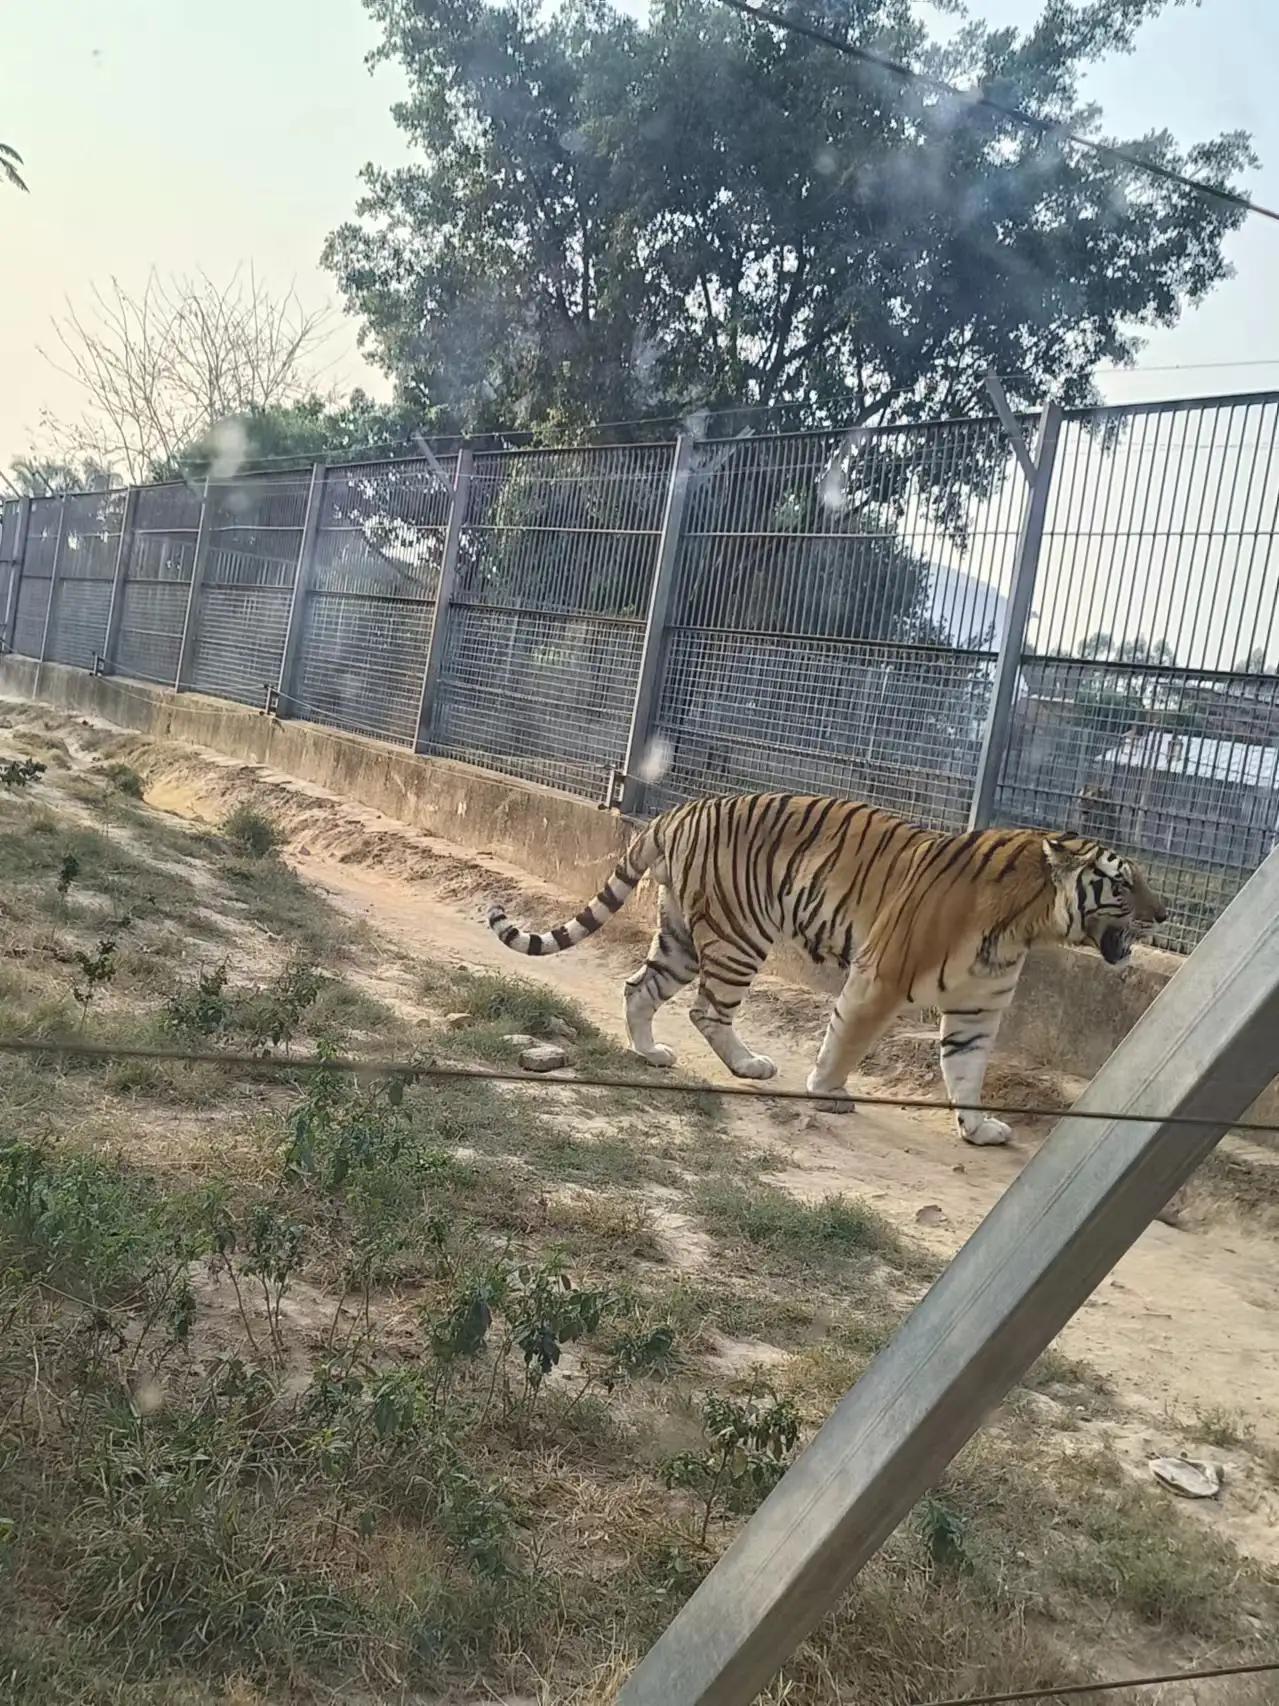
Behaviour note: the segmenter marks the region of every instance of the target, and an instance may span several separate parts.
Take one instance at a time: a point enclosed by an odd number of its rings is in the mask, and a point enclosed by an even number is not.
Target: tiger
[[[838,967],[844,980],[806,1086],[823,1107],[842,1112],[856,1107],[845,1082],[905,1007],[925,1005],[940,1010],[940,1068],[961,1139],[972,1145],[1004,1144],[1012,1134],[1008,1124],[978,1111],[989,1056],[1031,946],[1048,942],[1091,945],[1111,967],[1129,960],[1133,944],[1168,914],[1137,865],[1108,847],[1070,831],[993,828],[958,833],[922,827],[864,801],[776,792],[706,798],[669,809],[646,825],[598,893],[575,917],[544,932],[526,932],[493,905],[487,922],[507,949],[536,957],[569,949],[593,934],[623,906],[647,871],[658,883],[659,924],[643,964],[624,984],[624,1017],[631,1050],[655,1068],[674,1065],[675,1053],[653,1039],[652,1017],[680,988],[698,980],[690,1020],[730,1072],[742,1079],[770,1080],[777,1066],[745,1043],[735,1027],[736,1012],[774,945],[789,939],[818,965]]]

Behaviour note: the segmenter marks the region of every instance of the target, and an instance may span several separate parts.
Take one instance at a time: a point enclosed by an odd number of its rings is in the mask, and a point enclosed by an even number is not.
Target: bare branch
[[[81,388],[84,407],[79,422],[47,422],[53,446],[60,456],[87,455],[123,470],[131,482],[147,478],[156,465],[169,462],[221,420],[294,402],[313,390],[319,370],[315,357],[329,334],[330,310],[305,310],[292,286],[282,295],[273,294],[250,267],[220,285],[205,274],[164,278],[152,271],[140,292],[127,291],[116,278],[92,290],[89,307],[83,314],[72,303],[52,322],[59,353],[44,358]]]

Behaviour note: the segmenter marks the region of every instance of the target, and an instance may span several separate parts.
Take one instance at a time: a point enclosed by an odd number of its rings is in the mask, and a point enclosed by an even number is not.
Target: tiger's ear
[[[1081,862],[1078,851],[1062,838],[1056,837],[1044,837],[1042,844],[1044,854],[1050,868],[1055,873],[1063,873],[1077,867]]]

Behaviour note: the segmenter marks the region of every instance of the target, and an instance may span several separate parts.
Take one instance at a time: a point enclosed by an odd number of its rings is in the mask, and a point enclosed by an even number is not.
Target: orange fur
[[[954,833],[922,828],[868,804],[835,798],[766,794],[700,800],[665,812],[646,827],[600,892],[575,918],[543,933],[525,933],[495,907],[489,924],[515,951],[542,955],[572,947],[606,922],[650,870],[659,884],[661,923],[643,967],[627,982],[626,1017],[633,1048],[652,1064],[669,1064],[674,1055],[652,1039],[651,1017],[682,985],[699,980],[690,1018],[738,1076],[764,1078],[776,1068],[747,1047],[734,1029],[735,1011],[773,945],[793,940],[819,964],[835,963],[848,974],[809,1083],[818,1093],[841,1094],[843,1082],[902,1006],[923,1001],[941,1008],[943,1069],[956,1100],[979,1088],[986,1059],[1030,945],[1045,940],[1091,942],[1114,964],[1126,957],[1132,939],[1166,914],[1139,870],[1115,851],[1074,834],[1000,828]],[[997,1121],[960,1119],[962,1133],[972,1142],[1002,1142],[1008,1130]]]

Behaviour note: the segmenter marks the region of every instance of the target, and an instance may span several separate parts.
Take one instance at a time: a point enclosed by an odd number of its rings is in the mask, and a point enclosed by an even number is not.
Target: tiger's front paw
[[[960,1123],[960,1134],[964,1141],[975,1146],[994,1146],[1006,1144],[1012,1136],[1012,1130],[1010,1126],[998,1119],[989,1116],[985,1116],[967,1125]]]
[[[851,1094],[841,1086],[832,1086],[823,1082],[815,1069],[809,1075],[805,1086],[810,1094],[821,1098],[813,1104],[818,1111],[843,1114],[855,1112],[857,1104]]]
[[[764,1055],[751,1055],[736,1065],[732,1069],[736,1077],[761,1080],[775,1077],[777,1070],[776,1065],[771,1058]]]

